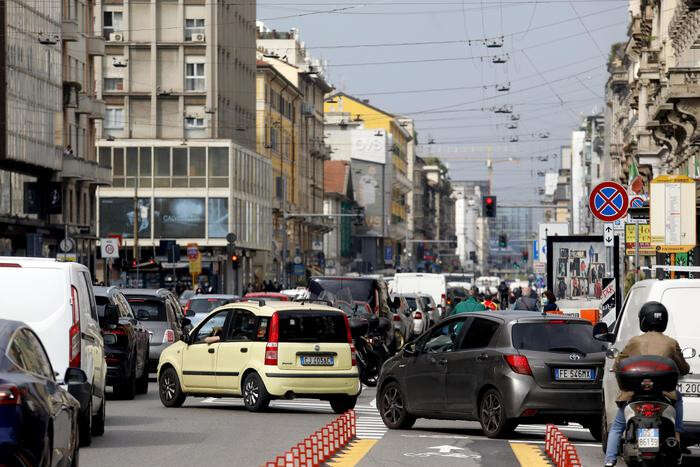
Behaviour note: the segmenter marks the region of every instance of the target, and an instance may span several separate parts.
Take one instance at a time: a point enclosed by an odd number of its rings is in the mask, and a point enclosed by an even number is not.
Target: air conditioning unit
[[[109,41],[112,42],[122,42],[124,41],[124,37],[122,33],[110,33],[109,37]]]
[[[205,34],[201,33],[197,33],[192,36],[192,41],[195,42],[205,42]]]

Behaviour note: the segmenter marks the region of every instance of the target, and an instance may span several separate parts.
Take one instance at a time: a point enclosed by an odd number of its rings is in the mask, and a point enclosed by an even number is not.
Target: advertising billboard
[[[155,226],[154,235],[155,238],[204,238],[205,234],[205,198],[155,198],[154,203],[154,222]]]
[[[100,198],[99,203],[99,237],[105,237],[112,235],[120,235],[124,238],[133,238],[134,226],[134,205],[133,198]],[[137,210],[139,214],[139,236],[145,238],[150,238],[151,232],[151,203],[150,198],[139,198]]]
[[[228,198],[208,198],[208,236],[211,238],[225,238],[229,231],[228,218]]]
[[[384,220],[386,215],[384,190],[385,186],[384,174],[385,166],[382,164],[353,159],[352,163],[353,173],[353,186],[355,198],[359,205],[365,209],[365,220],[369,228],[380,235],[384,235]]]

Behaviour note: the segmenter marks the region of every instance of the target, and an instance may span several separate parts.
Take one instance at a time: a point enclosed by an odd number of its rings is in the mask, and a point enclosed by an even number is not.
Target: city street
[[[107,412],[107,428],[104,437],[94,438],[92,446],[81,449],[81,462],[85,465],[115,466],[146,465],[191,466],[194,460],[197,465],[259,465],[282,453],[307,435],[332,420],[334,415],[327,403],[313,400],[275,401],[268,412],[255,414],[246,411],[240,399],[189,398],[181,409],[167,409],[158,401],[156,382],[151,382],[148,395],[131,401],[109,400]],[[493,466],[549,465],[537,458],[537,452],[542,445],[544,437],[544,425],[521,426],[509,440],[492,440],[483,436],[477,422],[419,420],[412,430],[387,431],[374,407],[375,389],[366,387],[357,405],[358,438],[376,440],[375,444],[357,465],[363,466],[392,465],[465,465]],[[578,425],[561,429],[576,446],[584,465],[602,465],[600,444],[594,442],[586,430]]]

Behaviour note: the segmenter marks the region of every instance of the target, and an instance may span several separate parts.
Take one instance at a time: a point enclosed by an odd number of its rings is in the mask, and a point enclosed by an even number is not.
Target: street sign
[[[119,258],[119,243],[118,239],[114,238],[100,238],[101,256],[102,258],[107,259]]]
[[[533,263],[533,270],[535,274],[537,274],[541,275],[546,273],[546,262],[537,261]]]
[[[237,235],[234,233],[229,233],[226,235],[226,239],[228,243],[235,243],[237,239]]]
[[[199,259],[199,253],[198,244],[194,243],[189,243],[186,248],[187,256],[190,261],[195,261],[198,257]]]
[[[615,231],[624,231],[625,229],[625,220],[623,219],[618,219],[612,222],[614,232]]]
[[[642,208],[644,205],[644,199],[639,196],[635,196],[630,199],[630,207],[633,208]]]
[[[589,199],[589,206],[592,213],[595,217],[605,222],[612,222],[625,216],[629,205],[629,201],[627,193],[624,187],[618,183],[606,181],[599,184],[592,190]]]
[[[639,255],[649,256],[651,255],[655,255],[655,249],[651,244],[650,228],[649,224],[643,224],[639,223]],[[635,255],[635,231],[636,227],[635,224],[627,224],[625,232],[625,253],[628,255]]]
[[[615,235],[612,232],[608,233],[606,232],[603,237],[604,239],[604,246],[609,247],[613,247],[614,245],[614,239]]]
[[[690,251],[696,244],[696,202],[695,198],[696,188],[695,181],[687,176],[679,175],[666,175],[655,178],[651,183],[650,196],[650,226],[651,244],[661,253],[678,253]]]
[[[312,250],[315,251],[322,251],[323,249],[323,241],[321,240],[313,240],[312,243]]]
[[[601,305],[600,303],[601,316],[604,316],[610,312],[616,310],[616,280],[613,278],[602,278]]]
[[[606,222],[604,225],[604,234],[611,234],[615,231],[614,226],[612,222]]]
[[[66,237],[60,241],[59,246],[62,252],[66,253],[71,251],[73,250],[75,246],[75,242],[70,237]]]

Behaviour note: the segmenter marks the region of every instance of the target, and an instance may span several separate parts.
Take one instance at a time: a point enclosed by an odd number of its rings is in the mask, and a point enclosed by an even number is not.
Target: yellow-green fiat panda
[[[313,303],[254,300],[229,304],[214,310],[186,336],[163,351],[158,364],[158,383],[161,402],[167,407],[180,407],[188,396],[241,396],[247,409],[254,412],[264,410],[272,399],[302,397],[328,400],[336,414],[354,408],[361,389],[348,319],[344,313],[338,309]]]

